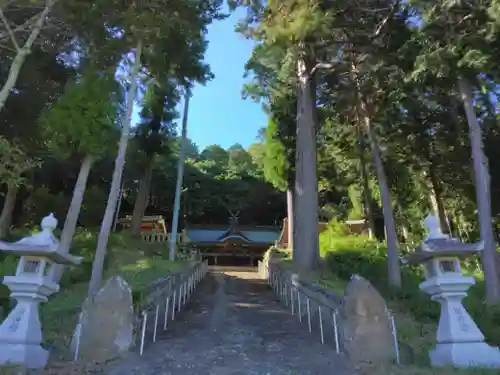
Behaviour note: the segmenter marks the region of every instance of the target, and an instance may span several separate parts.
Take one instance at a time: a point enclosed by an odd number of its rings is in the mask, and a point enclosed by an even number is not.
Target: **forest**
[[[142,214],[163,214],[170,223],[181,145],[186,156],[180,223],[225,224],[229,211],[240,211],[242,223],[258,225],[279,225],[285,216],[290,217],[295,265],[307,271],[319,265],[318,220],[366,218],[376,236],[386,241],[388,282],[395,287],[401,286],[400,264],[401,242],[413,243],[423,237],[422,219],[430,212],[438,214],[442,230],[466,241],[485,240],[485,249],[482,257],[488,301],[500,301],[500,282],[496,247],[500,208],[500,173],[498,101],[500,9],[496,2],[368,0],[347,1],[301,0],[282,1],[229,0],[229,10],[243,9],[245,15],[235,30],[254,42],[254,50],[246,66],[247,83],[241,92],[246,99],[261,102],[269,118],[248,150],[237,144],[225,150],[215,144],[202,150],[176,131],[182,116],[175,109],[196,83],[209,85],[214,76],[203,59],[207,46],[207,25],[226,18],[222,0],[167,2],[171,12],[163,12],[166,2],[133,3],[117,1],[37,1],[33,4],[18,0],[0,3],[0,84],[0,173],[3,184],[3,207],[0,219],[0,238],[7,238],[11,227],[33,228],[46,213],[53,212],[64,225],[61,242],[68,250],[76,226],[100,229],[97,257],[102,259],[119,200],[120,215],[133,214],[132,232],[137,232]],[[141,108],[139,124],[131,126],[133,103]],[[223,124],[233,131],[238,124]]]
[[[389,285],[398,289],[402,284],[400,260],[402,241],[413,243],[423,238],[422,220],[430,211],[438,215],[443,231],[465,241],[483,240],[485,248],[481,256],[487,302],[500,301],[500,285],[498,255],[499,174],[498,69],[500,10],[496,1],[452,1],[394,0],[322,1],[296,0],[287,2],[232,0],[232,8],[244,8],[245,13],[236,30],[256,43],[246,67],[248,78],[244,91],[246,97],[263,103],[270,115],[266,134],[266,155],[271,156],[264,163],[265,177],[287,193],[288,216],[293,219],[293,261],[299,269],[312,270],[318,267],[320,256],[316,222],[320,212],[330,212],[336,218],[365,216],[374,230],[382,216],[387,250],[387,276]]]

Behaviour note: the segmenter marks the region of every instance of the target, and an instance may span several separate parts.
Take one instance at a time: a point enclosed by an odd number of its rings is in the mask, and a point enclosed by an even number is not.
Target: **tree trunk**
[[[123,175],[122,177],[121,186],[118,195],[118,199],[117,206],[115,212],[112,230],[114,232],[116,232],[116,228],[118,223],[121,206],[123,198],[124,182]]]
[[[66,217],[61,237],[58,251],[67,254],[70,252],[70,248],[74,233],[75,232],[81,207],[83,200],[89,174],[94,161],[93,156],[87,155],[83,160],[80,169],[76,184],[75,185],[72,198]],[[59,283],[64,267],[63,265],[55,265],[53,282]]]
[[[407,225],[407,220],[406,222],[404,211],[400,201],[398,200],[397,204],[398,210],[398,214],[400,223],[399,223],[401,230],[401,235],[405,244],[409,244],[410,243],[410,239],[409,232]]]
[[[398,255],[398,246],[397,235],[389,187],[388,186],[387,179],[375,132],[372,126],[364,100],[360,97],[360,107],[373,159],[376,175],[380,190],[383,214],[385,227],[388,257],[388,278],[390,286],[397,287],[401,287],[401,282],[400,263]]]
[[[311,271],[317,268],[319,261],[318,205],[317,165],[315,115],[316,104],[313,99],[315,89],[309,68],[303,56],[300,56],[297,63],[297,120],[295,190],[294,195],[294,212],[296,217],[293,242],[294,246],[293,259],[296,266],[303,271]]]
[[[13,210],[15,205],[17,194],[20,188],[16,185],[9,186],[9,184],[2,211],[0,215],[0,239],[4,239],[10,234],[10,230]]]
[[[38,37],[46,19],[53,6],[54,2],[53,0],[47,0],[44,8],[37,19],[29,36],[22,48],[15,45],[16,49],[16,55],[10,67],[7,79],[0,91],[0,113],[2,110],[6,101],[15,85],[22,67],[27,57],[31,52],[32,45]]]
[[[184,171],[184,166],[187,136],[187,126],[189,106],[190,92],[188,88],[185,98],[185,102],[182,125],[180,154],[179,157],[177,173],[176,188],[173,213],[171,234],[170,237],[169,260],[174,261],[176,257],[176,246],[178,227],[180,212],[180,202],[182,190],[182,186]]]
[[[287,189],[287,218],[288,226],[287,230],[288,242],[287,247],[293,251],[294,245],[293,247],[293,243],[294,223],[293,225],[294,217],[294,211],[293,206],[294,202],[293,195],[293,185],[291,184],[290,183]]]
[[[477,205],[481,239],[484,241],[484,249],[482,253],[482,261],[484,272],[484,276],[487,302],[491,303],[500,301],[500,285],[497,270],[497,260],[496,245],[492,225],[492,219],[490,199],[489,174],[486,155],[483,150],[482,133],[473,106],[472,90],[470,82],[463,78],[459,78],[458,84],[469,127],[469,132],[471,143],[471,150],[474,168]]]
[[[359,165],[360,172],[362,180],[363,187],[364,209],[365,218],[368,222],[368,226],[369,238],[372,239],[375,233],[375,223],[373,215],[372,202],[372,196],[369,184],[369,180],[368,176],[367,165],[364,153],[364,148],[361,146],[364,145],[364,140],[362,135],[358,127],[358,143]]]
[[[147,205],[150,189],[151,180],[152,178],[154,156],[149,161],[146,169],[141,179],[138,192],[136,198],[132,215],[131,226],[131,230],[132,234],[136,235],[140,235],[141,231],[142,218],[143,218]]]
[[[139,40],[135,53],[134,64],[131,73],[131,83],[127,95],[127,106],[125,116],[122,127],[120,140],[109,194],[105,212],[102,222],[97,244],[96,252],[93,264],[91,279],[89,283],[88,296],[92,297],[99,291],[101,283],[108,241],[116,209],[125,161],[130,129],[132,113],[138,84],[137,80],[141,64],[142,42]]]
[[[439,219],[440,224],[442,232],[447,234],[451,234],[451,229],[449,223],[443,203],[441,192],[441,188],[437,179],[433,165],[431,164],[429,168],[429,177],[430,187],[429,196],[433,210],[435,214]]]

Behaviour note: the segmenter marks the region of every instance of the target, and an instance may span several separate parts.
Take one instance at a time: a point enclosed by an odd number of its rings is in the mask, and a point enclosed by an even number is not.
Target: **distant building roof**
[[[223,243],[229,240],[239,240],[247,243],[262,244],[267,244],[271,245],[280,237],[280,232],[276,229],[265,227],[249,227],[241,228],[238,230],[229,232],[227,227],[223,229],[222,228],[210,227],[205,228],[201,227],[195,227],[189,228],[185,228],[188,241],[194,242],[211,243]]]
[[[280,248],[284,248],[288,247],[289,242],[288,233],[288,219],[284,217],[283,221],[283,225],[279,238],[278,245]],[[326,222],[318,222],[318,232],[321,233],[325,231],[328,227],[328,223]]]

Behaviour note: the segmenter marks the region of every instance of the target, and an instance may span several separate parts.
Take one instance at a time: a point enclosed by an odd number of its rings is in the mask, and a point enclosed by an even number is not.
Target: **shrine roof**
[[[217,243],[222,243],[229,240],[240,240],[247,243],[264,244],[272,244],[279,238],[280,232],[274,228],[264,227],[247,227],[239,228],[239,230],[232,232],[228,232],[228,227],[211,227],[207,228],[199,227],[194,227],[192,228],[186,228],[186,233],[189,240],[194,242]]]

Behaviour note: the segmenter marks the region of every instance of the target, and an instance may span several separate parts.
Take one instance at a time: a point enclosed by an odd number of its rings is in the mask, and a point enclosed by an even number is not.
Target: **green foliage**
[[[296,127],[295,123],[296,113],[296,99],[294,94],[288,88],[280,92],[276,90],[270,100],[268,108],[269,112],[269,119],[267,128],[264,129],[264,151],[262,161],[265,179],[278,189],[285,191],[294,183],[296,134]]]
[[[157,154],[165,154],[171,151],[172,140],[176,134],[176,128],[177,124],[173,121],[179,116],[175,108],[180,98],[175,86],[170,81],[161,85],[153,84],[149,86],[145,96],[143,107],[140,114],[141,120],[134,130],[134,140],[145,155],[148,162]]]
[[[92,185],[86,189],[83,200],[81,209],[78,220],[80,226],[87,228],[87,229],[95,227],[101,221],[104,214],[107,199],[108,195],[108,191],[105,189],[95,185]]]
[[[218,145],[209,145],[201,152],[200,156],[202,160],[213,161],[217,166],[221,166],[226,165],[229,161],[229,156],[226,150]]]
[[[25,151],[15,143],[10,141],[4,137],[0,135],[0,180],[7,184],[9,186],[19,186],[27,184],[28,181],[24,175],[28,171],[40,165],[40,160],[28,157]]]
[[[494,3],[487,1],[482,1],[470,3],[442,1],[434,3],[418,0],[412,0],[411,4],[423,17],[424,21],[419,31],[414,36],[419,42],[420,49],[419,54],[415,61],[415,69],[412,77],[420,77],[424,74],[431,74],[440,78],[449,77],[456,80],[460,74],[471,77],[481,73],[491,74],[497,70],[495,62],[497,57],[495,52],[498,41],[499,31],[497,19],[498,11]]]
[[[348,235],[348,231],[345,224],[337,220],[333,220],[329,222],[327,230],[323,232],[320,236],[320,253],[323,255],[326,249],[331,249],[336,247],[338,238],[343,238]]]
[[[264,174],[267,180],[269,181],[277,188],[285,192],[288,187],[288,161],[286,157],[286,150],[283,144],[279,139],[277,133],[277,125],[274,121],[269,121],[266,133],[265,151],[264,158]]]
[[[71,285],[82,282],[86,282],[90,279],[93,261],[97,244],[97,237],[98,233],[87,230],[89,229],[78,228],[73,237],[70,252],[73,255],[83,257],[81,265],[70,266],[66,269],[61,280],[61,286]],[[128,248],[137,246],[139,242],[127,233],[112,233],[109,238],[108,247],[111,251],[106,252],[104,267],[106,270],[113,261],[113,257],[118,256],[120,252]]]
[[[242,155],[244,150],[237,148],[244,166],[238,164],[240,158],[234,158],[231,166],[227,151],[217,146],[210,146],[199,155],[195,155],[186,161],[183,186],[184,191],[181,196],[181,227],[187,223],[194,224],[226,224],[229,216],[228,209],[240,212],[241,224],[246,225],[272,225],[281,221],[285,214],[285,195],[275,189],[260,177],[264,174],[255,163],[247,164],[252,159],[247,155]],[[154,172],[151,184],[150,204],[147,210],[147,214],[162,214],[167,218],[172,216],[172,202],[174,198],[176,174],[177,157],[175,153],[171,155],[159,155],[154,162]],[[125,185],[125,195],[122,207],[126,207],[133,203],[134,194],[130,193],[138,185],[133,181],[140,179],[143,172],[134,161],[128,163]],[[215,160],[210,159],[210,153],[214,151]]]
[[[185,262],[171,262],[148,252],[147,246],[132,238],[126,233],[111,234],[106,260],[105,279],[118,274],[127,281],[132,289],[132,293],[135,304],[154,281],[185,265]],[[53,297],[50,304],[44,304],[41,309],[41,318],[44,329],[44,337],[45,343],[49,343],[66,348],[68,341],[73,333],[78,315],[81,311],[81,306],[87,296],[87,284],[91,274],[84,275],[76,266],[68,270],[63,275],[64,284],[60,292]],[[95,249],[97,233],[85,231],[80,231],[72,244],[71,252],[85,256],[92,254]]]
[[[111,72],[98,73],[90,70],[77,79],[68,84],[64,94],[59,98],[58,102],[44,113],[39,120],[43,131],[43,135],[47,140],[47,145],[50,150],[61,157],[68,157],[75,154],[81,157],[88,155],[99,157],[115,148],[119,133],[117,124],[117,118],[122,100],[122,91]]]
[[[248,149],[248,153],[249,153],[252,159],[253,164],[256,166],[258,175],[259,174],[261,174],[264,169],[265,163],[265,158],[266,148],[265,144],[261,141],[259,141],[251,144]],[[263,131],[266,131],[265,127]]]
[[[386,299],[397,305],[398,309],[413,316],[417,321],[424,323],[437,323],[440,313],[439,304],[433,301],[419,289],[419,285],[424,279],[423,272],[420,266],[402,267],[403,287],[399,290],[392,290],[388,287],[386,246],[364,236],[351,236],[339,235],[333,231],[326,231],[320,235],[321,252],[331,272],[343,280],[348,281],[353,274],[358,274],[369,280]],[[464,304],[471,315],[476,321],[490,343],[499,345],[500,328],[496,323],[500,317],[500,308],[496,306],[489,306],[484,303],[484,286],[481,279],[477,284],[470,289],[469,296],[464,300]]]
[[[14,275],[17,265],[17,261],[16,257],[8,256],[0,252],[0,279],[3,280],[3,277],[7,275]],[[4,317],[6,317],[8,313],[12,308],[12,304],[9,297],[10,295],[10,291],[6,285],[0,284],[0,321],[2,321]]]
[[[228,164],[229,172],[238,175],[249,174],[256,169],[253,162],[252,157],[240,144],[236,144],[228,148],[227,152],[229,157]]]
[[[69,206],[69,196],[62,191],[55,193],[49,190],[49,188],[42,186],[31,191],[23,206],[23,222],[29,226],[38,226],[42,219],[49,213],[54,213],[54,216],[60,220],[65,217],[66,212]]]
[[[353,184],[348,187],[348,193],[351,205],[351,209],[349,210],[348,219],[362,219],[364,215],[362,201],[362,192],[358,186]]]

